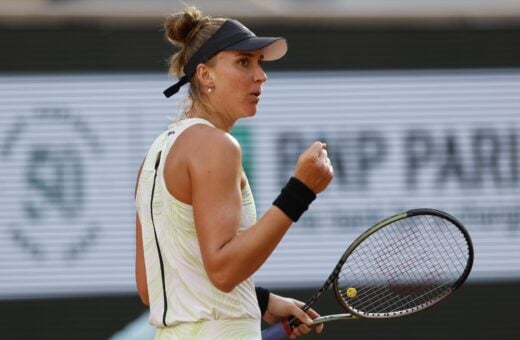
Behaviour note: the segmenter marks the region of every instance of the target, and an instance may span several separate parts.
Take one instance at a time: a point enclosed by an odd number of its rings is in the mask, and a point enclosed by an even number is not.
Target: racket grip
[[[292,328],[289,324],[287,320],[283,320],[283,321],[276,324],[262,331],[262,340],[282,340],[287,339],[287,338],[292,332]]]

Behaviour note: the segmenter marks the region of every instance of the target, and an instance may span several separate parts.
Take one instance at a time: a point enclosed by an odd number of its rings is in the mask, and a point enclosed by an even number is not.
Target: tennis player
[[[333,176],[333,170],[324,144],[317,141],[299,156],[294,173],[266,213],[257,221],[253,196],[243,169],[240,144],[229,133],[237,120],[255,115],[266,78],[261,62],[280,59],[287,51],[287,44],[284,38],[258,37],[236,20],[206,17],[196,8],[188,7],[185,11],[171,15],[165,22],[166,38],[181,49],[170,60],[171,71],[180,80],[164,92],[167,97],[174,95],[183,85],[189,84],[188,103],[181,119],[173,123],[158,137],[150,148],[139,171],[136,192],[136,278],[139,294],[143,302],[150,306],[150,322],[156,326],[156,339],[261,339],[261,318],[270,324],[293,315],[303,323],[293,331],[291,338],[310,332],[312,319],[319,315],[313,310],[301,311],[302,302],[270,293],[267,289],[254,286],[252,276],[268,258],[289,228],[307,209],[316,196],[327,187]],[[321,332],[321,326],[315,330]]]

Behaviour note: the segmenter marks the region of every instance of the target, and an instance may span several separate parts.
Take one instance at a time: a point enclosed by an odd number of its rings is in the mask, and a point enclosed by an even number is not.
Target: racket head
[[[416,313],[432,306],[443,300],[463,284],[469,275],[473,264],[473,247],[469,234],[460,221],[445,212],[432,209],[414,209],[393,216],[381,221],[360,235],[345,252],[335,269],[336,275],[333,284],[336,297],[345,309],[357,317],[374,319],[399,317]]]

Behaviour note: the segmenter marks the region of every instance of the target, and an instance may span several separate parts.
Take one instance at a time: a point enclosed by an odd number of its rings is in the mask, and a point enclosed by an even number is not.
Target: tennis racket
[[[360,235],[347,249],[324,284],[306,303],[302,309],[307,310],[332,286],[338,301],[348,313],[324,316],[314,320],[314,325],[337,320],[361,318],[370,319],[383,319],[400,317],[420,312],[442,301],[463,284],[471,271],[473,260],[473,247],[469,234],[462,224],[452,216],[442,211],[430,209],[414,209],[390,217],[379,222]],[[267,340],[285,339],[300,322],[296,319],[288,319],[262,331],[262,339]]]

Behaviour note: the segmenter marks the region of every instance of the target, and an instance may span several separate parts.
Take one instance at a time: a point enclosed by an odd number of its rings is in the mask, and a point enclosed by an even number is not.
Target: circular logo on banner
[[[40,261],[53,260],[75,260],[85,254],[95,243],[101,230],[94,214],[89,213],[88,195],[88,165],[86,160],[101,157],[102,151],[99,139],[86,122],[66,108],[44,108],[35,109],[31,115],[19,118],[8,130],[1,149],[4,166],[10,170],[8,188],[9,195],[4,198],[11,209],[8,214],[7,223],[8,237],[27,254]]]

